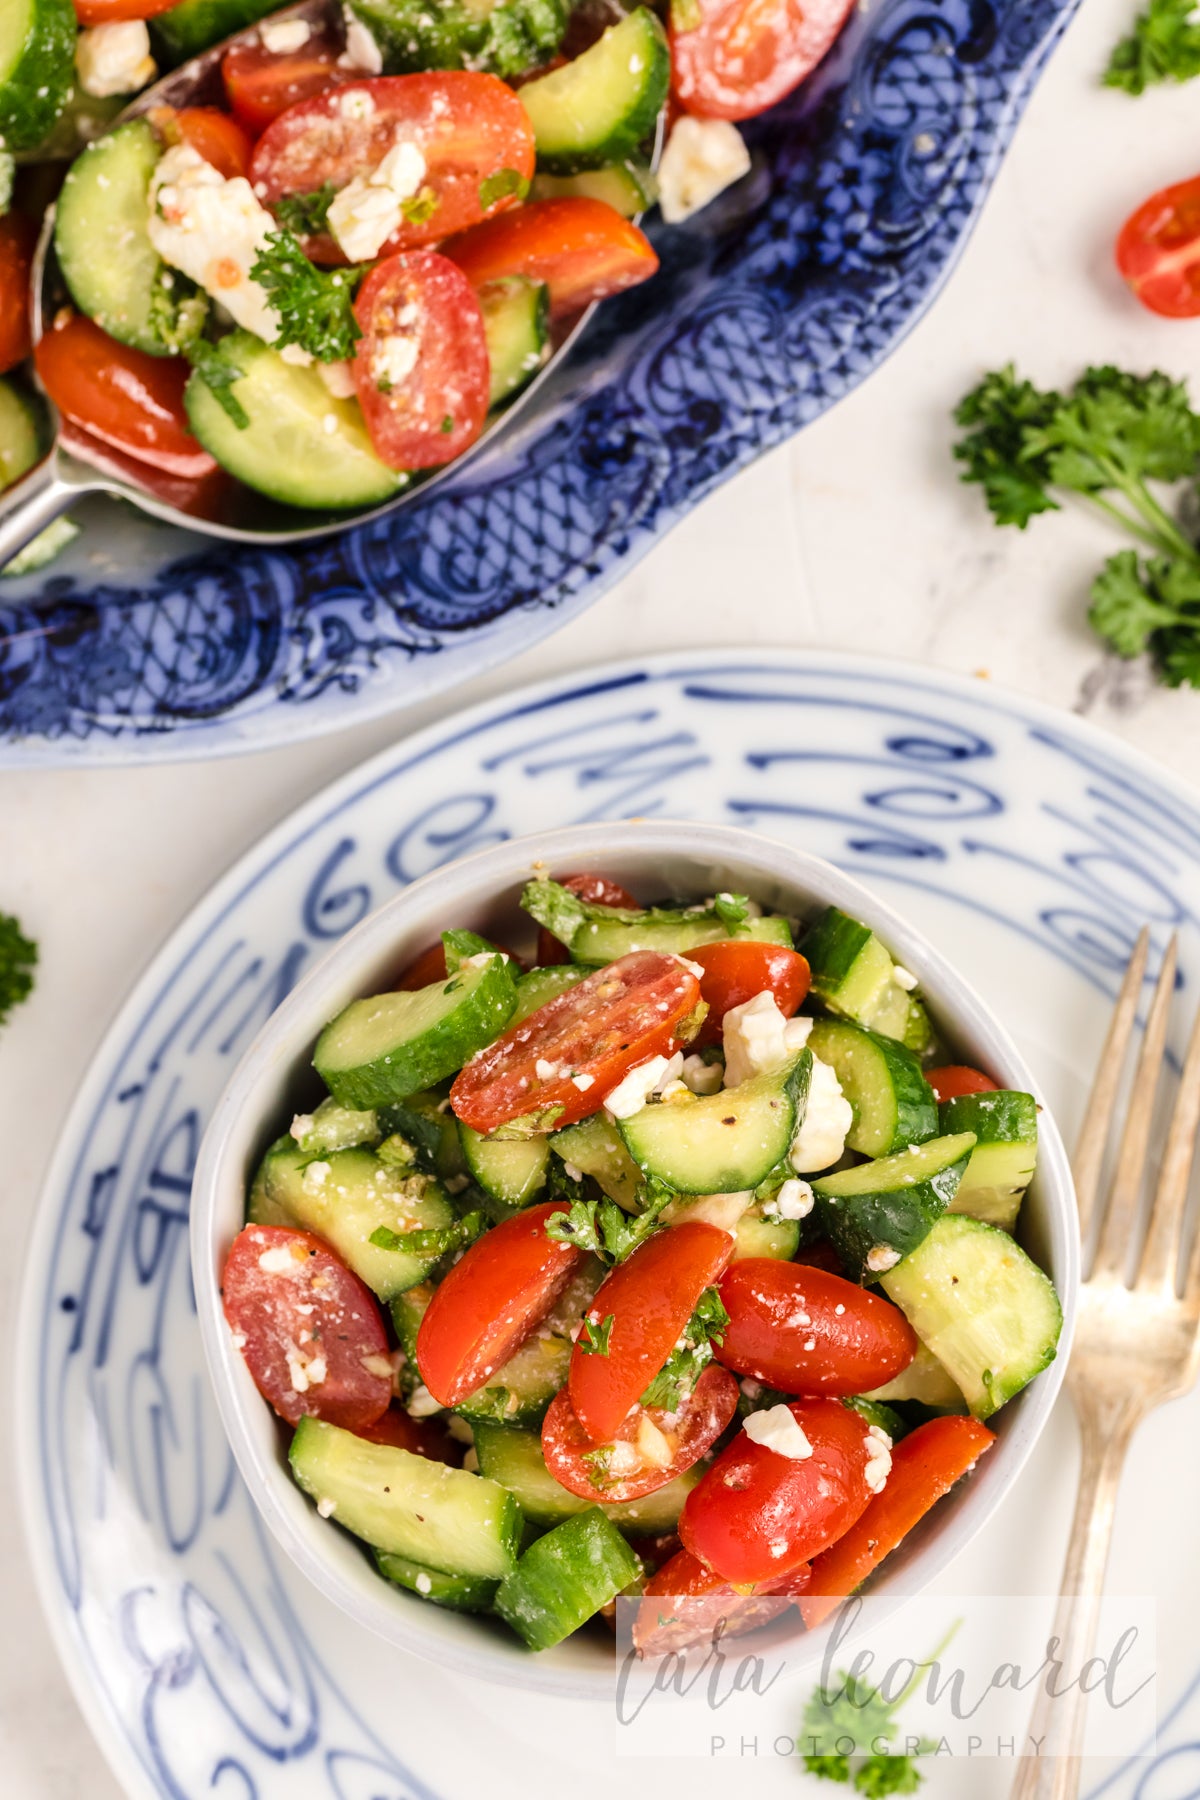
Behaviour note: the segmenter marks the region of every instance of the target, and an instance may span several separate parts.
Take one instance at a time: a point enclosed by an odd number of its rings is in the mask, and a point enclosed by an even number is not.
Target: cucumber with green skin
[[[1026,1189],[1036,1169],[1038,1141],[1037,1103],[1032,1095],[1009,1089],[955,1097],[940,1106],[941,1131],[974,1131],[976,1147],[949,1210],[970,1215],[1007,1230],[1014,1228]]]
[[[907,1421],[891,1407],[872,1395],[860,1395],[847,1398],[843,1403],[849,1408],[857,1412],[867,1421],[868,1425],[877,1427],[886,1432],[893,1445],[908,1433],[909,1427]]]
[[[516,1430],[489,1422],[474,1426],[475,1446],[481,1470],[515,1495],[526,1518],[536,1525],[552,1525],[587,1510],[593,1503],[562,1488],[546,1466],[539,1437],[536,1432]],[[621,1529],[635,1535],[654,1535],[674,1529],[689,1492],[697,1485],[705,1469],[698,1464],[640,1499],[621,1503],[604,1503],[601,1510]]]
[[[322,1032],[313,1055],[314,1066],[336,1099],[348,1106],[370,1108],[405,1099],[458,1070],[505,1027],[515,1004],[515,986],[508,961],[498,954],[485,963],[464,964],[449,979],[417,990],[393,992],[351,1002]]]
[[[75,79],[74,56],[78,27],[72,0],[5,0],[0,13],[0,145],[13,152],[33,149],[49,134],[72,93]]]
[[[351,1109],[328,1097],[309,1115],[297,1115],[289,1135],[296,1146],[305,1156],[312,1158],[344,1149],[378,1145],[382,1134],[375,1111]]]
[[[494,1609],[534,1650],[547,1649],[567,1638],[641,1575],[640,1562],[608,1518],[596,1506],[560,1524],[525,1550],[514,1572],[503,1581],[495,1596]]]
[[[952,1201],[976,1141],[970,1132],[932,1139],[887,1157],[836,1172],[812,1182],[822,1226],[850,1278],[865,1282],[875,1280],[915,1250]]]
[[[928,1022],[921,1004],[895,980],[896,965],[883,943],[869,927],[830,906],[809,930],[801,947],[810,965],[813,995],[832,1013],[904,1043],[919,1052],[923,1048]]]
[[[783,1065],[708,1097],[648,1105],[617,1124],[628,1153],[645,1174],[658,1178],[681,1194],[727,1194],[752,1189],[786,1157],[805,1111],[813,1054],[806,1048],[789,1057]]]
[[[161,66],[172,67],[256,23],[279,8],[279,0],[179,0],[178,4],[148,21],[156,57]]]
[[[636,219],[657,201],[657,183],[649,168],[642,164],[627,160],[571,175],[559,176],[543,172],[534,176],[529,195],[530,200],[584,197],[601,200],[627,219]]]
[[[739,1220],[735,1228],[735,1246],[731,1260],[736,1261],[752,1258],[767,1258],[777,1260],[792,1260],[800,1246],[801,1222],[797,1220],[764,1218],[761,1203],[755,1203]]]
[[[522,1527],[520,1507],[509,1492],[483,1476],[445,1465],[396,1447],[376,1444],[309,1416],[302,1420],[293,1437],[288,1459],[295,1481],[313,1500],[333,1509],[327,1515],[377,1550],[408,1559],[427,1568],[466,1578],[501,1580],[515,1568]]]
[[[457,1126],[457,1120],[450,1108],[447,1083],[444,1092],[437,1088],[412,1094],[402,1101],[390,1103],[378,1111],[380,1127],[385,1137],[397,1133],[411,1143],[417,1153],[419,1165],[447,1182],[467,1173]]]
[[[568,964],[533,969],[518,979],[516,1005],[509,1021],[510,1027],[520,1022],[580,981],[586,978],[589,972],[586,967]]]
[[[509,1211],[515,1211],[531,1203],[545,1187],[550,1157],[549,1143],[545,1137],[510,1140],[493,1139],[476,1132],[462,1121],[458,1121],[458,1129],[467,1168],[475,1182]]]
[[[902,1309],[916,1333],[959,1386],[974,1417],[986,1419],[1054,1360],[1062,1324],[1061,1306],[1050,1279],[1003,1230],[965,1215],[948,1215],[937,1222],[917,1249],[881,1278],[885,1293]]]
[[[553,1134],[549,1140],[550,1147],[567,1164],[595,1180],[604,1193],[627,1211],[637,1211],[640,1191],[644,1182],[643,1174],[629,1154],[617,1128],[602,1111]]]
[[[920,1143],[939,1134],[938,1104],[915,1055],[897,1040],[843,1020],[817,1020],[807,1041],[815,1056],[834,1068],[844,1095],[854,1111],[854,1121],[846,1140],[846,1147],[872,1157],[886,1156],[912,1143]]]
[[[10,379],[0,378],[0,492],[16,481],[38,462],[43,452],[43,421],[38,402]]]
[[[434,1603],[454,1610],[475,1613],[489,1612],[498,1586],[497,1580],[447,1573],[429,1568],[405,1557],[375,1551],[375,1564],[386,1579]]]
[[[7,563],[0,570],[0,576],[7,578],[31,574],[47,566],[80,535],[80,527],[67,517],[61,515],[40,531]]]
[[[351,12],[370,32],[380,50],[386,74],[399,74],[427,70],[469,68],[511,78],[545,62],[558,48],[565,31],[570,8],[566,0],[349,0]]]
[[[489,406],[494,407],[517,394],[547,360],[550,353],[549,326],[549,290],[547,284],[516,275],[488,282],[479,289],[478,298],[483,320],[490,370]]]
[[[703,944],[733,938],[792,945],[792,932],[786,920],[777,916],[747,917],[730,930],[716,904],[677,908],[623,909],[582,901],[565,886],[540,878],[527,884],[522,896],[521,906],[566,946],[573,962],[601,967],[637,950],[684,955]]]
[[[862,1398],[883,1402],[915,1402],[932,1412],[964,1413],[968,1408],[957,1384],[926,1345],[920,1343],[912,1362],[889,1382]]]
[[[670,59],[666,34],[657,16],[643,5],[606,30],[592,46],[565,66],[524,84],[517,92],[534,129],[539,167],[551,173],[566,175],[620,161],[635,154],[653,133],[670,85]]]

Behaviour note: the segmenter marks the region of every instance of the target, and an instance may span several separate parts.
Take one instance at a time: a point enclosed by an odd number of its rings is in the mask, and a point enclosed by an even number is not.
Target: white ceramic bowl
[[[500,1623],[437,1608],[381,1580],[356,1541],[320,1517],[288,1475],[285,1432],[257,1391],[225,1325],[219,1293],[220,1270],[230,1243],[243,1224],[247,1184],[263,1150],[320,1092],[308,1059],[319,1031],[350,999],[375,991],[407,960],[450,926],[472,927],[521,948],[530,924],[516,904],[535,863],[554,871],[601,869],[642,897],[700,898],[718,891],[745,891],[768,909],[809,917],[830,902],[871,924],[904,966],[917,973],[936,1020],[961,1059],[986,1068],[1002,1085],[1037,1093],[1031,1073],[1003,1028],[934,947],[860,884],[823,861],[756,834],[730,828],[657,820],[572,827],[506,843],[451,864],[417,881],[352,931],[276,1010],[242,1060],[216,1108],[200,1151],[191,1201],[192,1264],[203,1343],[221,1414],[242,1474],[270,1530],[298,1567],[326,1596],[367,1629],[400,1648],[489,1679],[576,1697],[611,1694],[612,1651],[586,1634],[534,1657]],[[1058,1360],[998,1415],[996,1448],[888,1561],[872,1590],[899,1600],[919,1592],[980,1531],[1020,1473],[1049,1415],[1063,1372],[1073,1321],[1079,1266],[1075,1201],[1067,1159],[1053,1119],[1043,1109],[1038,1170],[1022,1212],[1021,1240],[1054,1280],[1064,1308],[1064,1331]]]

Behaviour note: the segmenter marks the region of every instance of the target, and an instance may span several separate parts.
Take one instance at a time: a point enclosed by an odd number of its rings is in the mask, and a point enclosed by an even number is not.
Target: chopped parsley
[[[415,225],[427,223],[438,209],[440,203],[437,195],[431,187],[426,186],[415,195],[401,201],[401,213],[406,222]]]
[[[1200,17],[1195,0],[1151,0],[1136,19],[1131,33],[1115,46],[1104,76],[1104,84],[1136,96],[1143,94],[1148,87],[1170,81],[1181,83],[1200,75]]]
[[[0,1026],[4,1023],[12,1009],[26,999],[33,989],[34,981],[33,971],[38,961],[38,945],[23,934],[18,920],[12,915],[0,913]]]
[[[443,434],[448,434],[454,430],[454,420],[452,415],[447,415],[443,417],[440,428]]]
[[[504,167],[482,180],[479,185],[479,202],[482,210],[486,211],[500,201],[512,197],[524,198],[529,186],[528,182],[516,169]]]
[[[322,234],[327,228],[329,208],[338,191],[334,182],[326,182],[321,188],[309,192],[284,196],[273,203],[273,211],[281,229],[298,237]]]
[[[594,1323],[590,1318],[585,1318],[576,1343],[582,1354],[597,1354],[607,1357],[610,1353],[610,1337],[612,1328],[615,1322],[615,1315],[609,1314],[601,1321]]]
[[[720,1343],[730,1320],[716,1287],[709,1287],[701,1295],[678,1344],[664,1365],[640,1397],[640,1405],[674,1412],[690,1397],[702,1372],[712,1359],[714,1342]]]
[[[481,1211],[473,1211],[446,1227],[414,1230],[399,1234],[385,1227],[379,1227],[371,1233],[368,1241],[374,1246],[384,1250],[426,1257],[438,1258],[460,1248],[465,1248],[475,1241],[487,1227],[487,1220]]]
[[[161,269],[158,276],[151,284],[148,321],[150,328],[163,346],[173,354],[188,354],[199,338],[207,319],[209,306],[208,298],[189,278],[174,270]]]
[[[879,1691],[850,1673],[838,1673],[833,1689],[816,1688],[806,1707],[797,1744],[807,1770],[818,1777],[850,1785],[869,1800],[882,1800],[886,1795],[915,1793],[923,1778],[914,1755],[890,1754],[875,1747],[900,1740],[901,1734],[897,1719],[900,1709],[957,1630],[957,1624],[929,1658],[915,1665],[911,1678],[895,1701],[887,1702]],[[927,1754],[936,1746],[922,1739],[916,1755]]]
[[[276,346],[297,345],[322,363],[349,360],[362,333],[352,309],[355,288],[365,270],[357,266],[320,270],[307,259],[297,238],[289,231],[269,232],[249,273],[263,287],[280,322]]]
[[[566,1211],[553,1214],[545,1223],[546,1235],[556,1241],[573,1244],[596,1255],[608,1264],[623,1261],[659,1227],[661,1212],[675,1196],[674,1190],[649,1182],[643,1190],[646,1198],[642,1211],[630,1218],[609,1198],[594,1199],[576,1198],[571,1201]]]
[[[231,390],[234,383],[242,378],[244,371],[227,356],[222,354],[217,346],[200,337],[186,346],[184,353],[197,377],[208,387],[214,398],[239,430],[245,430],[250,424],[249,415]]]

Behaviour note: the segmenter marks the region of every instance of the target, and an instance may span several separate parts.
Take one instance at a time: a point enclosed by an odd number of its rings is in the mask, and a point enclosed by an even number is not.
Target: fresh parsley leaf
[[[953,453],[964,466],[963,481],[982,484],[987,502],[997,524],[1013,524],[1023,529],[1036,513],[1059,509],[1059,504],[1047,491],[1048,471],[1028,457],[1025,448],[1025,431],[1044,427],[1052,418],[1061,397],[1052,392],[1041,392],[1028,382],[1019,380],[1012,365],[990,374],[958,405],[954,422],[967,429]]]
[[[741,894],[720,893],[716,895],[712,903],[713,909],[721,923],[729,934],[734,935],[749,916],[749,897]]]
[[[12,1009],[28,997],[34,985],[33,971],[38,961],[39,952],[37,944],[23,934],[18,920],[12,915],[0,913],[0,1026],[4,1023]]]
[[[597,1354],[607,1357],[610,1353],[610,1336],[615,1320],[615,1315],[609,1314],[602,1321],[594,1322],[586,1316],[576,1342],[577,1348],[584,1354]]]
[[[442,418],[440,429],[443,434],[448,434],[454,430],[454,420],[452,415],[446,415]]]
[[[673,1190],[648,1183],[644,1188],[645,1202],[640,1212],[630,1218],[610,1199],[573,1199],[566,1212],[555,1213],[546,1221],[545,1232],[552,1240],[573,1244],[594,1254],[609,1263],[623,1261],[658,1228],[663,1209],[675,1196]]]
[[[523,198],[528,190],[529,183],[516,169],[504,167],[482,180],[479,185],[479,201],[481,209],[486,211],[501,200],[514,196]]]
[[[703,1291],[678,1344],[664,1365],[640,1397],[640,1405],[674,1412],[690,1397],[702,1372],[712,1359],[714,1342],[720,1343],[730,1319],[715,1286]]]
[[[806,1707],[801,1736],[801,1748],[806,1753],[823,1756],[840,1755],[848,1739],[855,1749],[844,1754],[873,1755],[872,1745],[882,1740],[891,1741],[896,1735],[895,1708],[882,1698],[878,1690],[854,1676],[838,1673],[833,1689],[817,1688]]]
[[[184,353],[194,372],[204,383],[235,426],[242,431],[250,425],[249,415],[231,390],[233,384],[242,378],[244,371],[228,357],[221,354],[216,346],[204,339],[199,339],[185,347]]]
[[[1200,18],[1197,14],[1196,0],[1151,0],[1137,18],[1131,34],[1116,44],[1103,79],[1105,85],[1123,90],[1133,96],[1141,95],[1150,86],[1169,81],[1184,82],[1200,75]]]
[[[431,187],[426,186],[415,195],[401,201],[401,213],[406,222],[415,225],[427,223],[434,215],[440,204],[438,196]]]
[[[272,209],[281,229],[298,237],[322,234],[327,228],[328,210],[339,189],[331,180],[315,191],[284,196],[272,203]]]
[[[562,1103],[555,1102],[525,1115],[519,1116],[494,1129],[489,1135],[499,1141],[516,1141],[544,1135],[551,1131],[565,1109]]]
[[[280,322],[276,339],[277,347],[295,344],[321,362],[347,361],[362,333],[352,310],[354,290],[364,270],[356,266],[326,270],[317,269],[305,256],[297,238],[289,231],[269,232],[249,273],[263,288]]]
[[[914,1793],[919,1787],[923,1778],[915,1759],[904,1755],[871,1755],[856,1771],[853,1778],[855,1790],[873,1800],[879,1800],[888,1795]]]
[[[200,337],[208,316],[209,298],[188,278],[177,271],[162,269],[151,285],[149,309],[149,326],[158,339],[172,354],[187,354],[192,346]]]
[[[467,1214],[447,1227],[415,1230],[399,1234],[385,1227],[379,1227],[371,1233],[368,1242],[381,1249],[424,1257],[437,1258],[473,1243],[487,1227],[487,1220],[482,1212],[475,1211]]]

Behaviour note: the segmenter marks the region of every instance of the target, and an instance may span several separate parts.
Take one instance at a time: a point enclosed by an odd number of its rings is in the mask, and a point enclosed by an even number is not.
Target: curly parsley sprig
[[[249,274],[261,285],[280,321],[275,341],[277,347],[296,345],[321,362],[345,361],[353,355],[356,342],[362,334],[353,311],[353,295],[366,267],[355,265],[327,270],[317,268],[305,255],[299,241],[290,230],[267,233]]]
[[[675,1191],[656,1182],[649,1182],[642,1191],[645,1197],[641,1212],[630,1217],[609,1198],[583,1198],[582,1184],[572,1183],[567,1176],[560,1183],[561,1196],[569,1201],[566,1210],[555,1213],[545,1222],[545,1234],[555,1241],[571,1244],[590,1252],[609,1264],[623,1261],[649,1236],[659,1228],[661,1211],[676,1197]]]
[[[817,1688],[807,1704],[797,1745],[807,1771],[822,1778],[850,1785],[869,1800],[881,1800],[886,1795],[915,1793],[923,1778],[915,1757],[877,1748],[900,1741],[897,1714],[959,1629],[957,1621],[930,1656],[915,1665],[908,1683],[895,1700],[889,1703],[876,1688],[846,1672],[836,1674],[834,1689]],[[917,1754],[927,1754],[936,1746],[921,1739]],[[848,1751],[838,1747],[849,1743],[855,1747]]]
[[[1151,0],[1138,16],[1130,34],[1115,46],[1103,78],[1104,85],[1122,90],[1135,97],[1143,94],[1148,87],[1170,81],[1181,84],[1200,75],[1200,17],[1195,0]]]
[[[38,961],[39,951],[36,943],[24,935],[16,917],[0,912],[0,1026],[4,1023],[12,1009],[26,999],[33,989],[34,979],[33,971]]]

